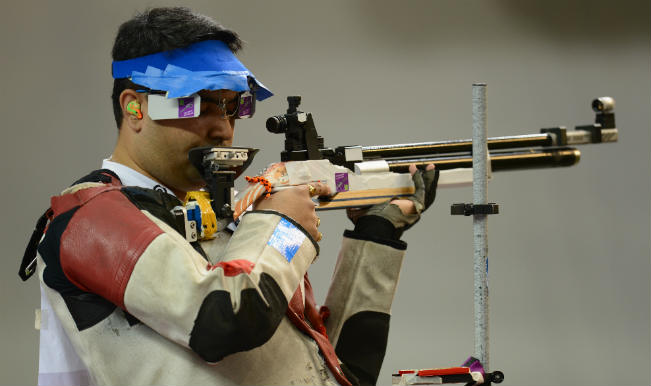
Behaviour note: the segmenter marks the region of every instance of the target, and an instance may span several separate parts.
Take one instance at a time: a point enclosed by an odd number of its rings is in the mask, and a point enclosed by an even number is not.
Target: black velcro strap
[[[95,170],[83,177],[74,182],[71,186],[86,182],[99,182],[109,184],[112,182],[111,176],[118,181],[120,180],[116,173],[108,169],[98,169],[100,170]]]
[[[42,237],[48,221],[52,214],[51,208],[48,208],[38,220],[29,242],[26,248],[20,267],[18,274],[23,281],[28,280],[36,270],[36,256],[38,244],[41,238]]]
[[[389,246],[401,250],[406,250],[407,245],[404,241],[400,240],[403,230],[401,229],[396,229],[390,221],[382,217],[373,215],[359,217],[353,231],[347,229],[344,233],[344,237],[361,240],[370,241]]]

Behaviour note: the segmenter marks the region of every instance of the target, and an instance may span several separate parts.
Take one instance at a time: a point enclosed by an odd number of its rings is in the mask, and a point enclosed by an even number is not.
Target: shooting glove
[[[413,195],[404,199],[413,201],[416,213],[410,214],[404,214],[400,208],[395,204],[390,203],[395,199],[391,199],[383,203],[374,205],[365,213],[357,218],[349,212],[349,216],[356,225],[355,231],[366,233],[366,228],[371,220],[371,216],[379,217],[390,222],[395,230],[392,238],[399,239],[403,232],[408,229],[420,219],[420,214],[431,206],[435,198],[439,175],[439,169],[422,171],[417,169],[412,178],[415,187],[415,191]]]

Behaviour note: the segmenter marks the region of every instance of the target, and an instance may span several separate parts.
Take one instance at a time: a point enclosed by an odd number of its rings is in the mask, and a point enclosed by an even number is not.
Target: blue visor
[[[166,91],[168,98],[186,97],[201,90],[212,90],[225,89],[239,92],[246,91],[255,91],[257,100],[261,101],[274,94],[257,80],[251,72],[241,63],[224,42],[213,40],[206,40],[181,48],[157,53],[123,61],[116,61],[112,63],[112,74],[114,79],[128,78],[134,83],[155,90]],[[251,90],[249,79],[257,86],[255,90]]]

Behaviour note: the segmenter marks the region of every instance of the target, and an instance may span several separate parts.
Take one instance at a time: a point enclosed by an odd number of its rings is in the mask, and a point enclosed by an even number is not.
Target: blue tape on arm
[[[289,221],[284,218],[282,218],[273,233],[267,244],[275,248],[279,252],[290,262],[293,258],[302,244],[306,237],[306,235]]]

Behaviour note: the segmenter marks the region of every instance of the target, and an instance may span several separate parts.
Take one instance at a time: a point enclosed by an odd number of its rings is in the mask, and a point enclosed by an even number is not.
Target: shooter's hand
[[[435,198],[437,185],[439,177],[439,171],[433,164],[429,164],[424,172],[418,169],[412,164],[409,169],[415,188],[414,194],[408,198],[404,199],[395,199],[379,204],[375,205],[368,209],[347,209],[348,217],[356,224],[358,219],[363,216],[378,216],[384,218],[392,223],[394,227],[401,232],[408,229],[420,219],[420,214],[432,204]]]
[[[291,218],[305,229],[315,240],[319,241],[321,237],[317,229],[319,221],[315,211],[315,204],[310,197],[331,194],[330,188],[326,185],[322,183],[312,183],[309,185],[302,185],[284,189],[274,193],[270,197],[261,199],[254,204],[254,210],[272,210],[283,214]],[[314,187],[310,193],[310,186]]]

